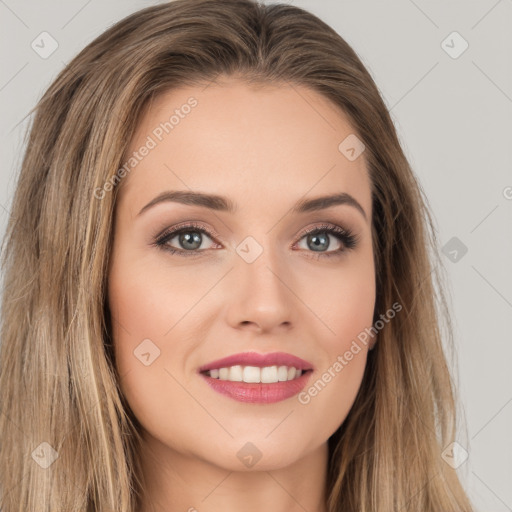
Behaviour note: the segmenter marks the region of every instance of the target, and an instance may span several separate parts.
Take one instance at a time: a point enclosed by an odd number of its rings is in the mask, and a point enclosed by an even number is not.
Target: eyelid
[[[303,229],[298,237],[298,241],[294,243],[294,246],[299,243],[305,237],[310,234],[326,232],[335,237],[343,246],[341,249],[330,251],[316,253],[315,257],[326,257],[340,255],[358,246],[360,238],[352,229],[343,227],[343,226],[329,222],[324,222],[321,224]]]
[[[167,228],[160,234],[155,237],[155,241],[157,242],[165,238],[169,235],[175,235],[179,233],[179,231],[187,229],[191,231],[195,229],[206,232],[211,238],[221,239],[220,235],[218,235],[215,231],[199,222],[195,221],[184,221],[169,228]]]
[[[311,226],[313,227],[308,227],[303,229],[298,236],[299,240],[305,236],[311,233],[328,229],[332,229],[344,234],[351,234],[351,230],[335,224],[328,222],[324,222],[319,225]]]
[[[154,238],[160,239],[169,234],[174,233],[180,230],[180,228],[194,228],[205,231],[209,236],[222,239],[220,235],[212,229],[198,221],[184,221],[167,228]],[[321,224],[304,228],[297,237],[300,239],[306,235],[319,229],[331,229],[329,228],[339,229],[348,234],[351,230],[330,222],[323,221]]]
[[[197,256],[209,252],[209,248],[196,251],[189,251],[177,248],[167,247],[168,241],[184,231],[197,231],[206,233],[216,245],[216,239],[223,239],[216,232],[200,222],[194,221],[184,221],[164,230],[161,234],[156,237],[153,245],[169,251],[172,253],[178,253],[184,256]],[[326,257],[338,255],[357,246],[359,238],[352,230],[333,223],[324,221],[320,224],[304,228],[300,233],[291,247],[295,247],[304,237],[312,233],[328,231],[340,241],[344,247],[333,251],[319,252],[314,257]]]

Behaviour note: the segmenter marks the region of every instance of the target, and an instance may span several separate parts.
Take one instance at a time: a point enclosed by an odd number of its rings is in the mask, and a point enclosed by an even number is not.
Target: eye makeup
[[[308,237],[309,241],[314,240],[318,240],[320,235],[327,235],[327,240],[332,236],[340,243],[341,247],[337,249],[329,251],[311,251],[303,250],[312,254],[307,257],[322,258],[327,258],[339,256],[344,253],[356,247],[358,242],[358,238],[350,229],[346,229],[334,224],[328,223],[322,224],[308,228],[301,233],[296,243],[300,242],[303,238]],[[182,223],[166,230],[162,233],[156,236],[152,245],[173,255],[188,257],[198,257],[203,253],[212,249],[181,249],[170,245],[171,241],[181,235],[194,233],[204,235],[214,240],[216,239],[216,235],[211,229],[197,222],[190,222],[186,223]],[[201,245],[203,241],[201,237]]]

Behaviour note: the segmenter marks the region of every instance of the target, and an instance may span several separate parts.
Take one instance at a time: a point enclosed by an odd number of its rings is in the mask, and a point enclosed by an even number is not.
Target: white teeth
[[[247,383],[259,383],[261,380],[261,371],[259,367],[246,366],[243,370],[243,381]]]
[[[243,380],[243,370],[242,366],[238,365],[230,368],[229,375],[229,380],[232,381],[237,381],[239,382]]]
[[[275,366],[261,367],[236,365],[231,367],[225,367],[218,369],[211,369],[208,373],[211,378],[236,382],[257,383],[274,383],[292,380],[296,379],[302,375],[302,370],[294,367],[280,366]]]
[[[267,367],[261,368],[261,382],[264,383],[274,383],[278,381],[278,373],[277,366],[270,366],[272,367]]]
[[[288,368],[285,366],[280,366],[278,369],[277,374],[279,382],[280,381],[287,381],[288,379],[287,374],[288,376]]]

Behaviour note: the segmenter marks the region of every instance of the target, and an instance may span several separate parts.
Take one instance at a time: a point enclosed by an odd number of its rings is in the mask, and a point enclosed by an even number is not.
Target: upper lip
[[[209,370],[238,365],[245,366],[265,367],[268,366],[284,366],[295,367],[296,369],[307,370],[312,369],[311,363],[296,356],[282,352],[275,352],[263,354],[255,352],[244,352],[213,361],[204,365],[199,368],[199,372],[203,372]]]

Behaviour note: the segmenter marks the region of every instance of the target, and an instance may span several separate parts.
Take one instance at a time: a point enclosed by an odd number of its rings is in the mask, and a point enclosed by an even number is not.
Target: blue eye
[[[338,226],[330,225],[325,225],[308,230],[300,237],[305,239],[308,248],[311,248],[316,257],[327,257],[334,256],[354,248],[357,243],[357,238],[350,230],[346,230]],[[340,245],[340,247],[331,251],[327,251],[331,244],[330,239],[331,236],[335,238]]]
[[[350,231],[334,225],[326,224],[309,229],[303,233],[299,240],[305,239],[308,248],[315,258],[338,256],[342,253],[354,248],[357,244],[357,237]],[[183,256],[197,256],[209,248],[204,248],[200,249],[204,241],[204,236],[212,239],[215,235],[199,224],[191,223],[189,224],[180,226],[165,232],[155,240],[154,245],[172,254]],[[340,246],[336,249],[328,251],[327,250],[331,245],[330,237],[334,237]],[[177,239],[178,247],[171,245],[172,239]]]
[[[173,254],[177,254],[181,256],[197,256],[200,251],[197,251],[203,242],[203,234],[209,237],[213,237],[214,235],[198,224],[192,223],[164,232],[155,242],[155,245]],[[174,238],[178,238],[178,244],[182,246],[177,248],[170,245],[170,243]]]

